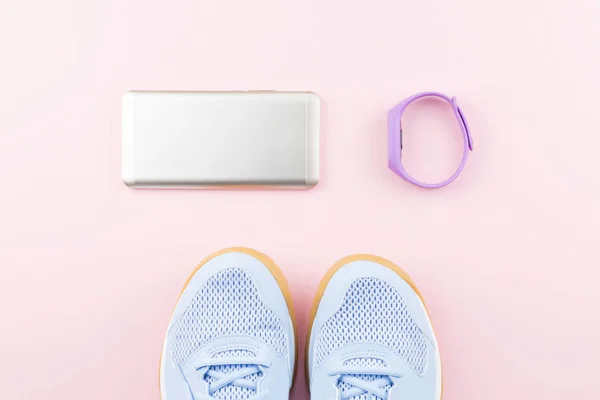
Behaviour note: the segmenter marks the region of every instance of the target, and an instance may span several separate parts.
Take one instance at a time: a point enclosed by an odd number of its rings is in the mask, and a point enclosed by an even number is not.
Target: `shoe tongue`
[[[369,357],[357,357],[345,361],[343,366],[350,367],[358,367],[357,370],[361,367],[383,368],[387,366],[386,362],[380,359]],[[383,375],[357,374],[349,374],[348,376],[354,377],[366,381],[372,381],[386,377]],[[363,393],[363,394],[351,397],[347,400],[372,400],[372,395],[368,393]],[[354,387],[350,384],[338,381],[337,386],[342,392],[342,393],[353,388]],[[386,392],[391,388],[391,384],[383,388]],[[377,400],[383,400],[378,397],[373,397]]]
[[[213,397],[223,400],[244,400],[256,394],[256,390],[237,386],[230,384],[214,392]],[[216,359],[244,357],[244,358],[257,356],[253,352],[246,350],[227,350],[214,354],[212,358]],[[232,365],[216,365],[209,368],[209,370],[226,374],[229,374],[240,369],[253,366],[249,364],[234,364]],[[262,376],[262,372],[259,372],[245,377],[246,380],[256,381]],[[205,374],[204,379],[209,385],[217,380]]]

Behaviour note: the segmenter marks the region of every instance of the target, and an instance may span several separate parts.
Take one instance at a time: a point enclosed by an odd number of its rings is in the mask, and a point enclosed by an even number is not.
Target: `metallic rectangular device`
[[[315,94],[307,92],[276,92],[272,91],[240,92],[168,92],[130,91],[122,98],[122,179],[128,186],[142,188],[300,188],[311,188],[319,181],[319,158],[320,100]]]

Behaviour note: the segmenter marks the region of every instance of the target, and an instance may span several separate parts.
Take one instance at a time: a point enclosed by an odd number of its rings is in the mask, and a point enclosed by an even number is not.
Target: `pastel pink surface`
[[[3,54],[0,73],[0,178],[3,188],[0,211],[0,388],[5,399],[88,400],[159,399],[157,369],[164,331],[179,291],[197,262],[212,251],[234,245],[252,246],[276,259],[289,280],[297,311],[301,339],[306,333],[309,308],[319,280],[331,264],[348,253],[369,252],[388,258],[407,269],[421,288],[433,318],[442,351],[446,400],[598,399],[600,240],[599,78],[600,63],[598,1],[561,2],[517,1],[301,1],[76,1],[5,2],[0,13],[0,46]],[[313,191],[133,191],[120,182],[120,96],[129,89],[213,90],[248,89],[313,90],[322,98],[322,181]],[[386,168],[386,110],[407,96],[426,89],[456,95],[473,131],[475,146],[463,175],[447,188],[431,191],[414,188]],[[424,102],[406,112],[404,162],[415,177],[432,180],[448,176],[460,158],[461,142],[449,108],[435,102]],[[301,371],[291,399],[309,399]]]

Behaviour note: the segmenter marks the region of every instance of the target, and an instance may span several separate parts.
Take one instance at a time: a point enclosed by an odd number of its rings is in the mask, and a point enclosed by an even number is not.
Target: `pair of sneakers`
[[[178,301],[168,328],[161,359],[160,374],[161,395],[163,400],[283,400],[288,399],[295,373],[297,349],[292,301],[286,281],[280,270],[269,257],[250,249],[233,247],[214,254],[200,264],[187,283]],[[322,400],[439,400],[441,396],[441,367],[438,345],[421,295],[408,275],[393,263],[375,256],[357,255],[342,259],[331,268],[320,284],[311,314],[306,349],[306,374],[312,398]]]

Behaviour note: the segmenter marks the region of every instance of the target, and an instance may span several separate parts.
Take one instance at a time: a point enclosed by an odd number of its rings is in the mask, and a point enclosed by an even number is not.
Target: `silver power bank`
[[[311,188],[319,182],[319,155],[320,101],[315,94],[306,92],[171,92],[131,91],[124,95],[122,101],[122,179],[127,186],[140,188]]]

